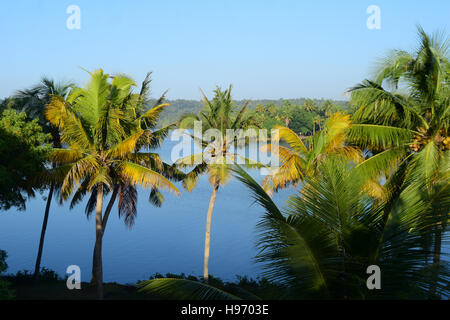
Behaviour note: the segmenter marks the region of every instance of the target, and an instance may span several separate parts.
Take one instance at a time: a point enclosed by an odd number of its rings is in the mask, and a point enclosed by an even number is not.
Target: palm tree
[[[247,167],[258,166],[256,162],[245,158],[230,150],[235,143],[242,144],[236,137],[229,139],[226,132],[229,129],[235,130],[252,128],[252,115],[247,114],[248,102],[237,112],[231,96],[232,85],[229,89],[222,91],[219,87],[214,91],[215,95],[211,102],[203,93],[204,107],[199,115],[190,114],[180,118],[179,129],[193,129],[195,121],[201,121],[202,129],[202,133],[210,129],[215,129],[219,131],[220,137],[205,138],[192,136],[195,142],[205,149],[199,154],[195,154],[180,159],[175,163],[181,167],[193,166],[199,159],[198,163],[192,171],[187,174],[183,182],[185,188],[189,191],[194,188],[199,176],[203,173],[207,172],[211,184],[213,188],[207,213],[203,273],[204,282],[208,282],[209,272],[210,238],[212,214],[219,186],[224,186],[231,179],[230,162],[234,164],[239,157],[245,160]]]
[[[293,108],[289,101],[285,101],[285,102],[282,107],[277,110],[276,114],[275,119],[279,121],[283,121],[284,122],[286,127],[289,127],[289,125],[292,119],[293,113]]]
[[[444,34],[436,33],[432,35],[426,34],[422,28],[418,26],[419,44],[417,52],[411,53],[400,50],[393,51],[379,66],[374,80],[367,80],[350,89],[352,103],[359,108],[354,116],[354,121],[359,127],[350,134],[350,138],[371,152],[374,156],[367,160],[361,166],[368,175],[376,179],[383,175],[387,176],[396,174],[401,178],[398,182],[399,189],[406,188],[409,183],[408,175],[421,175],[421,180],[427,182],[421,195],[438,193],[448,184],[450,139],[450,66],[448,49],[450,41]],[[434,249],[433,264],[440,265],[442,234],[445,230],[449,211],[436,213],[434,240]],[[403,133],[400,135],[391,135],[395,131]]]
[[[31,88],[19,91],[14,95],[14,99],[18,102],[15,106],[15,108],[25,112],[27,116],[33,119],[38,119],[45,132],[51,134],[53,148],[61,148],[61,144],[59,128],[49,123],[45,117],[45,108],[52,98],[56,96],[64,99],[67,96],[74,84],[69,82],[56,83],[54,80],[44,77],[43,77],[39,83]],[[37,280],[39,275],[42,255],[51,202],[52,200],[56,185],[51,182],[47,199],[41,231],[40,239],[39,243],[34,272],[34,279]]]
[[[151,135],[145,139],[141,139],[136,145],[135,149],[138,150],[144,148],[149,152],[136,154],[130,154],[130,161],[141,161],[144,166],[152,169],[172,181],[180,181],[186,176],[174,166],[163,162],[158,154],[151,151],[159,147],[168,134],[169,130],[174,129],[174,124],[155,130],[161,113],[168,104],[164,102],[166,92],[151,105],[151,100],[147,97],[150,90],[151,73],[148,73],[141,86],[140,93],[131,95],[130,102],[129,122],[141,123],[136,127],[145,130],[151,131]],[[105,195],[110,192],[112,192],[110,199],[105,209],[103,221],[103,233],[106,226],[109,215],[117,197],[119,198],[118,207],[119,218],[124,218],[124,222],[128,228],[132,228],[135,222],[137,215],[137,205],[138,197],[136,185],[125,177],[118,177],[114,180],[112,190],[108,189],[104,190]],[[86,179],[84,184],[80,185],[74,194],[70,206],[71,209],[82,200],[88,192],[87,183]],[[156,187],[152,187],[149,198],[149,202],[155,206],[160,207],[164,201],[164,197],[160,190]],[[96,205],[96,190],[93,190],[86,205],[85,212],[88,218],[93,212]],[[94,259],[92,270],[92,274],[91,283],[96,284],[95,271],[97,267]],[[94,247],[94,256],[98,248]]]
[[[450,193],[442,192],[431,201],[425,201],[419,197],[410,197],[411,193],[393,204],[372,198],[365,190],[365,179],[355,165],[338,155],[331,155],[319,164],[317,170],[321,174],[305,176],[305,186],[290,198],[284,210],[279,209],[260,185],[244,170],[237,166],[233,169],[238,179],[251,190],[253,198],[266,211],[258,225],[256,262],[263,265],[263,276],[273,282],[282,284],[284,289],[279,292],[279,299],[426,299],[437,278],[436,297],[448,294],[447,284],[450,275],[448,265],[443,265],[436,275],[432,267],[423,263],[430,251],[422,245],[421,238],[434,230],[421,216],[432,220],[434,207],[429,203],[450,205]],[[238,297],[207,285],[183,279],[155,279],[140,284],[142,291],[171,298],[188,299],[237,299]],[[378,265],[381,271],[382,290],[369,290],[366,284],[368,279],[367,268],[371,265]]]
[[[306,99],[304,103],[304,107],[307,112],[311,112],[316,110],[317,108],[316,104],[313,100],[308,98],[309,99]]]
[[[269,194],[276,190],[284,188],[290,185],[296,185],[304,180],[305,176],[317,174],[317,165],[329,155],[340,154],[357,163],[363,161],[363,155],[360,149],[356,146],[347,143],[347,132],[352,126],[350,116],[342,113],[337,113],[330,116],[325,125],[324,130],[316,132],[313,136],[303,139],[290,129],[286,127],[278,126],[274,128],[279,130],[279,140],[288,146],[279,145],[279,151],[280,167],[272,174],[267,176],[263,181],[263,185],[265,189]],[[270,146],[265,146],[265,148],[270,148]]]
[[[433,228],[424,220],[418,221],[417,217],[422,216],[432,219],[435,207],[430,203],[449,204],[450,194],[443,192],[435,196],[434,201],[425,201],[421,198],[406,196],[393,204],[372,198],[365,190],[365,177],[361,175],[358,168],[339,156],[331,156],[319,164],[318,170],[321,174],[307,176],[303,187],[297,196],[291,197],[284,212],[279,210],[261,187],[242,170],[238,170],[240,180],[250,187],[257,202],[267,211],[259,226],[259,242],[258,246],[261,251],[256,260],[265,266],[264,277],[290,286],[289,297],[304,298],[366,299],[371,298],[426,298],[434,282],[432,268],[423,263],[430,251],[422,246],[421,237],[431,233]],[[369,265],[378,265],[382,271],[383,290],[368,291],[365,283],[367,278],[366,269]],[[448,290],[445,285],[449,269],[442,268],[438,274],[439,284],[437,290],[441,294]]]
[[[342,107],[338,104],[334,103],[330,100],[325,100],[321,106],[319,112],[321,116],[328,117],[337,112],[338,112],[342,111]]]
[[[320,115],[319,114],[313,118],[313,126],[312,124],[313,130],[313,136],[315,133],[316,129],[316,125],[318,125],[319,129],[320,132],[322,130],[321,125],[321,123],[322,119]]]
[[[86,88],[77,88],[64,100],[58,97],[53,98],[47,107],[46,114],[49,121],[55,126],[59,126],[62,130],[61,141],[69,147],[65,149],[54,149],[52,158],[59,166],[52,171],[54,179],[62,181],[61,192],[61,197],[64,201],[73,193],[75,185],[79,191],[85,189],[95,196],[95,207],[96,239],[93,258],[94,274],[99,299],[103,299],[102,241],[109,213],[117,193],[117,186],[132,186],[139,185],[152,188],[166,188],[178,194],[177,188],[165,177],[149,165],[155,160],[150,153],[139,152],[140,148],[155,137],[151,130],[142,128],[143,122],[155,119],[165,106],[160,105],[147,111],[139,117],[135,117],[137,96],[132,94],[132,88],[136,84],[129,78],[122,75],[116,75],[111,77],[100,69],[92,73]],[[103,197],[109,190],[114,190],[106,211],[103,215]]]

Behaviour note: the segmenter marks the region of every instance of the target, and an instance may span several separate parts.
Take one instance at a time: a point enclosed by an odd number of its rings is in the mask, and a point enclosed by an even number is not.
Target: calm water
[[[112,213],[104,236],[103,251],[104,281],[108,282],[131,283],[146,279],[154,273],[183,273],[197,275],[202,274],[206,214],[212,189],[204,175],[195,190],[189,193],[177,186],[183,194],[179,197],[164,191],[165,201],[161,208],[153,207],[148,201],[149,191],[139,189],[138,217],[132,230],[128,229],[118,217],[116,207]],[[256,277],[261,269],[252,262],[255,255],[255,227],[263,212],[262,208],[253,203],[248,189],[233,178],[223,189],[219,189],[213,214],[211,244],[210,273],[227,280],[234,280],[236,275],[245,275]],[[85,201],[70,211],[68,204],[61,206],[54,200],[51,208],[45,242],[42,265],[64,276],[67,266],[74,264],[81,267],[83,281],[89,281],[93,247],[95,240],[95,222],[93,218],[87,219],[84,213]],[[37,251],[45,205],[41,195],[27,202],[27,211],[0,211],[0,248],[8,252],[8,273],[14,273],[20,270],[33,270]],[[167,140],[159,152],[166,161],[170,162],[170,153],[174,142]],[[276,195],[274,199],[277,204],[282,205],[293,190],[287,190]],[[259,182],[261,178],[255,170],[252,174]]]

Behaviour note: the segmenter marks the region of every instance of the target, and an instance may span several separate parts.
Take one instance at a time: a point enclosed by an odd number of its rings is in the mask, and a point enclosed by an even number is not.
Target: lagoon
[[[206,214],[212,189],[205,174],[200,180],[196,188],[190,193],[177,184],[181,193],[179,197],[163,190],[165,200],[161,208],[154,207],[148,202],[149,190],[138,189],[138,215],[134,226],[131,230],[118,218],[117,203],[111,214],[105,233],[103,243],[103,269],[104,282],[113,282],[134,284],[140,280],[145,280],[155,273],[183,273],[198,276],[202,275]],[[236,275],[245,275],[255,278],[260,274],[261,268],[253,262],[256,251],[256,226],[263,213],[263,209],[255,204],[248,189],[236,179],[231,179],[227,185],[219,190],[212,218],[210,269],[210,274],[229,281],[234,280]],[[87,219],[84,210],[87,198],[70,211],[68,202],[60,205],[56,198],[52,204],[47,229],[41,266],[54,270],[63,278],[69,265],[78,265],[81,269],[82,281],[89,281],[91,276],[92,255],[95,239],[95,222],[93,216]],[[27,209],[23,211],[14,210],[0,211],[0,249],[7,251],[8,274],[26,270],[33,271],[34,267],[44,212],[46,191],[43,195],[38,195],[27,202]],[[175,143],[168,138],[158,151],[165,162],[170,162],[171,150]],[[290,189],[274,194],[274,201],[281,207],[294,190]],[[258,171],[252,169],[251,174],[258,181],[263,180]]]

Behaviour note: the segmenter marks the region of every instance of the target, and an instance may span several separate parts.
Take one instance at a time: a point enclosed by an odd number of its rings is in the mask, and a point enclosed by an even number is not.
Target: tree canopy
[[[24,211],[27,196],[33,196],[35,190],[41,187],[34,182],[34,177],[43,170],[45,169],[46,156],[50,150],[49,140],[50,136],[44,133],[37,120],[28,121],[25,113],[17,113],[15,110],[7,109],[0,114],[0,153],[2,156],[0,160],[0,209],[6,210],[14,206]]]

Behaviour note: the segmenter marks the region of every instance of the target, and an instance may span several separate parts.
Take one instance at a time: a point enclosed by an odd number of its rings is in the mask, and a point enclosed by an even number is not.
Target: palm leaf
[[[157,295],[164,298],[173,299],[179,299],[184,300],[188,299],[209,300],[239,300],[240,298],[210,285],[196,281],[184,279],[165,278],[161,279],[155,279],[139,283],[138,287],[139,287],[138,291]]]
[[[122,161],[119,166],[123,176],[130,180],[130,184],[138,184],[144,187],[155,187],[168,189],[178,195],[180,194],[177,188],[166,178],[160,174],[150,169],[137,164],[126,161]]]

